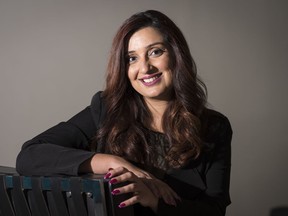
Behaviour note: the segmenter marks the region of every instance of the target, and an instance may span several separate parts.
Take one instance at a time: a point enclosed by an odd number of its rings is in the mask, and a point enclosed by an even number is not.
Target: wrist
[[[89,173],[93,172],[92,165],[91,167],[91,162],[93,157],[90,158],[86,160],[80,164],[78,169],[78,173]]]
[[[91,162],[90,163],[91,168],[93,172],[93,173],[98,174],[105,174],[107,173],[109,168],[114,168],[114,157],[113,155],[98,153],[96,153],[92,158]]]

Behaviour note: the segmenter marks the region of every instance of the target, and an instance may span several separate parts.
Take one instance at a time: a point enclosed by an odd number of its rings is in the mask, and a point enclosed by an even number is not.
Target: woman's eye
[[[128,63],[134,63],[132,62],[136,61],[136,57],[134,56],[128,56]]]
[[[149,56],[161,56],[164,52],[164,50],[158,48],[156,49],[151,50],[151,53],[150,51]]]

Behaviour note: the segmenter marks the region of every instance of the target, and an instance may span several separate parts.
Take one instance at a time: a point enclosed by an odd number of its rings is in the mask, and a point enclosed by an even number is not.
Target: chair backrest
[[[119,195],[115,196],[111,195],[111,192],[117,185],[112,185],[100,175],[88,175],[72,177],[64,176],[51,176],[47,177],[25,176],[18,175],[14,168],[4,167],[0,167],[0,215],[7,216],[28,216],[32,215],[39,216],[107,216],[134,216],[134,211],[132,207],[118,208],[121,199],[122,200],[129,195]]]

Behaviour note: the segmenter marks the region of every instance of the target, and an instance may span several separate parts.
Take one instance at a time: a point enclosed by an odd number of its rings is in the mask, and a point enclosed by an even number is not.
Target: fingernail
[[[170,205],[177,206],[177,205],[175,201],[176,200],[170,199],[168,199],[166,203]]]
[[[113,194],[111,195],[115,195],[121,192],[119,191],[121,190],[116,189],[114,189],[111,193]]]
[[[177,206],[176,202],[173,200],[171,200],[170,205]]]
[[[111,175],[111,173],[107,173],[104,177],[104,179],[108,179]]]
[[[117,180],[116,179],[112,179],[108,182],[111,184],[117,183]]]
[[[120,208],[126,207],[126,204],[125,203],[121,203],[117,206]]]

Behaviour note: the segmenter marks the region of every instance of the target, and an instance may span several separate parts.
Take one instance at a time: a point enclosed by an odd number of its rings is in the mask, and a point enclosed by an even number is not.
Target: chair
[[[112,185],[100,175],[87,175],[71,177],[72,176],[47,176],[49,177],[23,176],[19,175],[14,168],[0,166],[0,216],[29,216],[33,215],[38,216],[101,216],[134,216],[134,212],[133,207],[118,208],[119,202],[129,196],[128,194],[114,196],[110,194],[114,187],[118,187],[119,185]]]

